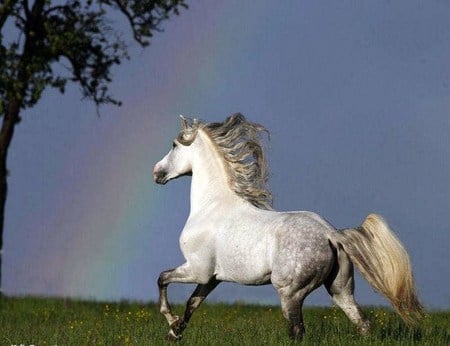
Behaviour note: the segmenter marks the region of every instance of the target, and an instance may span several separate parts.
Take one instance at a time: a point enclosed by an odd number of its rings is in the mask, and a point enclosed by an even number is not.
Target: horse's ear
[[[184,116],[180,114],[180,117],[182,130],[186,130],[188,127],[187,121],[185,117]]]

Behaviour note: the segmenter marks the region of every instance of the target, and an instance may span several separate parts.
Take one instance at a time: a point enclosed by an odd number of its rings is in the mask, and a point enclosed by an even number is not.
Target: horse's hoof
[[[289,337],[292,341],[301,342],[303,339],[303,335],[301,334],[296,334],[294,335],[290,334]]]
[[[185,319],[178,319],[170,325],[171,330],[173,330],[176,335],[179,335],[186,329],[187,325],[184,320]]]
[[[296,341],[300,341],[302,340],[305,333],[305,329],[304,329],[303,325],[293,325],[289,330],[289,335],[290,339]]]
[[[173,329],[170,329],[166,337],[166,340],[173,342],[181,340],[182,336],[181,334],[176,334]]]
[[[358,327],[358,331],[360,334],[361,335],[365,336],[369,335],[371,330],[370,329],[370,325],[369,321],[363,321]]]

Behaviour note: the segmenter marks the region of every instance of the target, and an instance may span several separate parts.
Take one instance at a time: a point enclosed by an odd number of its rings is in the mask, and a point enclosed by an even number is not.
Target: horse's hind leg
[[[194,291],[190,297],[187,302],[186,307],[183,318],[177,321],[171,325],[171,328],[176,335],[181,335],[194,312],[206,298],[217,286],[221,282],[213,278],[206,284],[199,284]]]
[[[370,330],[370,324],[355,301],[354,296],[354,274],[353,265],[346,253],[338,248],[337,250],[337,260],[333,269],[329,276],[324,283],[333,300],[344,312],[347,316],[357,327],[361,334],[368,334]]]
[[[302,308],[304,299],[307,294],[302,290],[298,291],[293,294],[291,290],[284,288],[279,288],[278,292],[280,296],[282,313],[289,323],[288,327],[289,337],[293,339],[302,339],[305,332],[303,320]]]

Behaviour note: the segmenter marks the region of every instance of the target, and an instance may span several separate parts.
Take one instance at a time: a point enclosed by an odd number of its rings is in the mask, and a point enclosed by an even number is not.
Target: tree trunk
[[[4,220],[8,186],[7,183],[8,172],[7,167],[7,160],[8,150],[14,133],[15,125],[19,122],[20,101],[13,99],[8,104],[3,120],[2,126],[0,132],[0,296],[3,296],[2,275],[2,260],[3,250]]]
[[[2,261],[5,209],[8,190],[7,180],[8,176],[7,161],[8,152],[14,132],[15,126],[21,120],[19,115],[28,88],[31,75],[36,72],[32,68],[31,59],[35,53],[35,41],[33,37],[34,30],[42,24],[41,17],[46,0],[36,0],[33,5],[31,11],[28,8],[28,2],[24,2],[25,10],[27,14],[26,22],[24,31],[25,35],[24,48],[18,64],[16,78],[14,85],[18,86],[17,90],[10,90],[7,96],[6,109],[0,131],[0,298],[3,294],[2,275]]]

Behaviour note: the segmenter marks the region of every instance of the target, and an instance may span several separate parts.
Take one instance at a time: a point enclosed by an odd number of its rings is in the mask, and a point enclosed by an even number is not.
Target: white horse
[[[156,183],[165,185],[169,180],[185,175],[192,175],[190,202],[190,214],[180,237],[180,247],[187,262],[176,268],[162,272],[158,278],[160,312],[165,316],[169,325],[168,339],[179,339],[194,311],[214,288],[222,281],[235,282],[246,285],[259,285],[272,284],[280,296],[283,315],[288,320],[290,338],[301,339],[304,333],[302,306],[305,297],[323,283],[333,300],[356,326],[361,333],[369,333],[369,323],[356,303],[353,295],[354,289],[354,263],[369,283],[389,300],[395,309],[406,322],[411,322],[422,313],[422,308],[417,297],[408,254],[380,216],[372,214],[367,217],[361,227],[339,231],[317,214],[305,211],[291,212],[275,212],[271,206],[271,195],[266,186],[267,172],[263,148],[260,142],[260,132],[265,130],[262,126],[248,121],[240,114],[234,114],[221,123],[204,123],[197,120],[189,121],[182,117],[182,129],[168,154],[154,166],[153,176]],[[167,297],[167,286],[174,282],[199,284],[187,302],[184,316],[180,318],[172,313]]]

